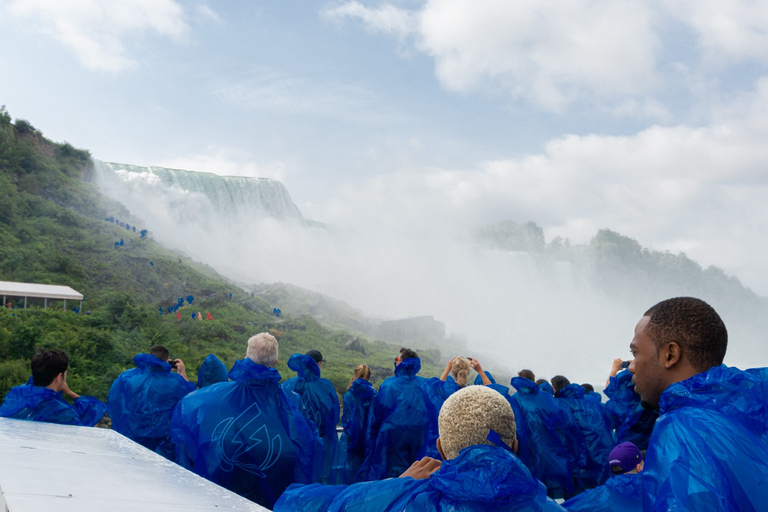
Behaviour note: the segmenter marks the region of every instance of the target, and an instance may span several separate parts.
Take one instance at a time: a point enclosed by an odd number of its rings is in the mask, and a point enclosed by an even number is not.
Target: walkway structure
[[[195,474],[109,429],[63,425],[0,418],[0,451],[2,458],[0,465],[0,512],[36,512],[45,511],[68,512],[97,511],[122,512],[191,512],[195,511],[226,512],[270,512],[266,509]]]
[[[63,286],[42,284],[0,281],[0,293],[3,297],[3,306],[7,303],[8,297],[24,297],[24,308],[27,309],[27,298],[44,298],[44,308],[47,308],[48,300],[64,300],[64,309],[66,309],[66,300],[80,300],[80,310],[82,310],[82,305],[83,295],[67,286]]]

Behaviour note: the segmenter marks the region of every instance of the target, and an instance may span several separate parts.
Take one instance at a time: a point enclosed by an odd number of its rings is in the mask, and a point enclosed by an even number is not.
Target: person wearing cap
[[[766,510],[766,484],[768,472],[768,381],[765,372],[750,372],[722,365],[728,344],[727,328],[715,310],[703,300],[688,297],[664,300],[650,308],[637,323],[630,348],[634,357],[629,366],[635,390],[646,407],[658,408],[660,412],[651,436],[642,473],[643,510]]]
[[[612,512],[618,510],[625,512],[639,512],[643,511],[642,496],[642,480],[640,472],[643,468],[643,457],[641,452],[632,442],[624,442],[615,447],[608,456],[608,464],[614,476],[608,479],[605,484],[586,491],[564,502],[563,507],[572,512]]]
[[[339,442],[336,429],[340,416],[340,409],[339,398],[331,381],[321,377],[321,370],[324,360],[320,351],[310,350],[305,354],[295,354],[290,357],[287,364],[290,369],[297,372],[297,376],[286,381],[282,384],[282,388],[289,394],[294,393],[298,396],[298,407],[302,414],[316,426],[325,448],[325,458],[320,482],[326,484],[335,484],[340,475],[336,475],[333,470],[334,462],[338,456]]]
[[[395,375],[384,380],[374,401],[372,418],[367,435],[369,444],[366,448],[366,457],[359,470],[360,479],[375,480],[399,476],[418,458],[419,452],[427,436],[429,420],[425,400],[420,388],[426,379],[417,375],[422,366],[416,351],[402,347],[399,354],[395,359]]]
[[[459,510],[466,512],[537,511],[551,512],[564,510],[546,495],[546,487],[537,480],[514,454],[517,447],[515,416],[507,400],[498,392],[484,386],[467,386],[455,392],[444,402],[438,418],[439,434],[437,446],[443,462],[427,457],[414,463],[400,477],[373,482],[363,482],[348,486],[294,486],[286,491],[275,506],[275,512],[294,510],[313,510],[375,512],[391,510],[421,512]]]

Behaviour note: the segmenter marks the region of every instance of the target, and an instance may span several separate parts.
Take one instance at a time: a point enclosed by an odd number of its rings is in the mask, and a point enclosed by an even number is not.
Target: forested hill
[[[105,399],[111,382],[122,371],[133,366],[132,357],[155,344],[163,344],[186,362],[190,379],[195,380],[199,365],[209,353],[215,353],[229,366],[244,356],[247,337],[262,331],[270,331],[281,341],[278,369],[285,379],[296,375],[284,365],[291,354],[313,348],[321,350],[327,360],[323,374],[332,380],[340,392],[347,387],[354,365],[364,362],[379,368],[379,376],[390,372],[397,347],[361,339],[359,345],[367,354],[343,349],[351,336],[345,332],[326,328],[308,316],[275,318],[272,305],[245,291],[208,268],[153,242],[150,227],[142,225],[119,204],[104,197],[85,179],[92,166],[89,152],[49,141],[26,120],[13,120],[4,107],[0,111],[0,280],[71,286],[86,297],[80,315],[72,310],[78,303],[67,302],[68,311],[62,311],[63,303],[57,300],[44,311],[42,299],[23,311],[23,300],[16,302],[17,309],[0,309],[0,396],[29,377],[29,359],[37,346],[65,349],[72,359],[69,381],[73,391]],[[184,299],[180,320],[167,310],[180,298]],[[191,313],[210,311],[214,320],[192,320]],[[442,369],[426,364],[425,372],[433,375]],[[195,298],[189,306],[186,296]]]

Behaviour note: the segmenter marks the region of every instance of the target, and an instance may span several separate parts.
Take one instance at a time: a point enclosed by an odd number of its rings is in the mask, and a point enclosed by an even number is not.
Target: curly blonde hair
[[[493,445],[487,438],[491,430],[497,433],[503,442],[512,447],[516,439],[516,427],[514,414],[508,401],[498,392],[484,386],[468,386],[451,395],[444,403],[440,411],[438,419],[440,445],[447,460],[458,456],[462,449],[475,445]]]

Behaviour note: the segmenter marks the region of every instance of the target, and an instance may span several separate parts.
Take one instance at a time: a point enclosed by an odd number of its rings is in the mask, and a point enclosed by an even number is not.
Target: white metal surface
[[[264,512],[268,510],[188,471],[111,430],[60,425],[0,418],[0,512],[37,512],[47,510],[62,512],[104,511],[115,512],[129,511],[164,512],[213,510],[218,511],[243,511]]]
[[[50,285],[42,284],[0,281],[0,295],[15,297],[33,297],[71,300],[83,300],[83,295],[67,286]]]

